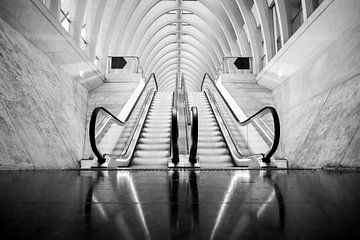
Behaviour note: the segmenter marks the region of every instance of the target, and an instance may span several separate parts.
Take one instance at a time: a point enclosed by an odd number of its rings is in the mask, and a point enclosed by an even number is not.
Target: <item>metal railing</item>
[[[103,107],[96,107],[93,111],[90,119],[89,132],[90,144],[93,152],[97,158],[99,166],[106,161],[106,156],[113,158],[122,159],[124,165],[128,164],[132,155],[134,148],[145,120],[146,116],[151,104],[154,95],[157,90],[157,84],[155,75],[153,72],[146,82],[142,90],[130,111],[130,112],[125,120],[120,120],[109,111]]]
[[[177,108],[173,105],[172,109],[171,128],[171,157],[172,161],[175,166],[178,164],[179,160],[179,155],[178,136],[179,136],[178,131],[177,112]]]
[[[249,136],[249,126],[252,125],[252,131],[256,131],[262,136],[267,135],[268,136],[272,134],[272,137],[270,139],[270,146],[268,151],[260,153],[258,153],[262,155],[262,162],[269,163],[271,158],[276,151],[279,144],[280,136],[280,123],[278,115],[274,107],[268,106],[263,108],[242,122],[224,97],[222,93],[212,79],[209,74],[205,73],[201,85],[201,90],[205,91],[211,105],[214,110],[215,115],[218,114],[217,118],[221,118],[221,122],[224,123],[223,131],[226,129],[226,134],[222,133],[226,136],[229,136],[235,147],[240,156],[246,156],[246,155],[239,145],[238,139],[245,138],[246,145],[250,143],[248,142]],[[273,123],[273,130],[265,132],[261,132],[261,128],[256,127],[257,124],[255,120],[260,119],[262,120],[258,120],[266,125],[264,120],[260,118],[269,113],[270,113]],[[239,129],[236,125],[243,126],[247,127],[245,131],[243,129]],[[243,133],[237,135],[236,137],[234,133],[238,131]],[[268,130],[271,128],[267,126]]]
[[[190,147],[189,160],[191,164],[195,164],[197,161],[197,156],[198,138],[198,112],[197,107],[193,107],[195,106],[191,107],[191,143]]]
[[[217,79],[220,75],[221,74],[237,74],[252,73],[253,71],[253,58],[251,57],[246,57],[230,56],[226,56],[228,57],[223,57],[223,58],[216,72],[216,77]],[[249,63],[249,69],[237,69],[236,65],[235,67],[235,61],[239,58],[248,59]]]
[[[136,74],[141,74],[142,77],[145,78],[145,73],[141,64],[138,56],[108,56],[107,63],[107,68],[106,73],[109,74],[114,74],[122,72],[124,72]],[[111,68],[113,59],[117,57],[122,57],[126,62],[126,63],[122,69],[115,69]]]

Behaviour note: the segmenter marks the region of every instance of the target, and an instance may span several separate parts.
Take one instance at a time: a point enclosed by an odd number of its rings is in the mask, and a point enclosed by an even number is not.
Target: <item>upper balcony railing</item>
[[[107,65],[106,71],[107,75],[112,74],[126,73],[131,74],[141,74],[142,77],[145,78],[145,74],[142,66],[140,62],[139,57],[135,56],[108,56]]]
[[[217,74],[216,78],[217,78],[222,74],[244,74],[253,73],[253,58],[251,57],[243,57],[229,56],[223,58],[218,69],[217,70]]]

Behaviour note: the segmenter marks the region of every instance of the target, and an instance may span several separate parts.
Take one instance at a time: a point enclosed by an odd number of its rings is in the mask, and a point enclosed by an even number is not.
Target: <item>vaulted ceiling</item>
[[[292,33],[291,25],[288,21],[292,9],[291,5],[311,4],[314,0],[159,0],[80,0],[76,1],[64,0],[43,0],[49,2],[57,1],[61,6],[62,11],[71,21],[71,26],[67,29],[74,39],[79,42],[83,41],[87,44],[84,48],[90,58],[97,60],[99,68],[105,69],[107,56],[138,56],[147,76],[152,72],[155,72],[162,90],[171,90],[175,85],[175,77],[177,72],[184,73],[189,90],[198,90],[204,73],[207,72],[214,77],[223,58],[227,56],[243,56],[252,57],[254,74],[258,73],[263,67],[275,54],[278,46],[284,44]],[[274,16],[273,6],[276,6],[276,16]],[[274,25],[274,18],[278,25]]]

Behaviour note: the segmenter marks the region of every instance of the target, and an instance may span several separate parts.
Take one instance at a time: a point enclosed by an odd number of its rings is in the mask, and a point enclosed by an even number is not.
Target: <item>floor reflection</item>
[[[199,202],[198,197],[197,174],[195,171],[186,172],[182,171],[180,172],[176,170],[169,172],[170,178],[170,204],[171,208],[170,212],[171,220],[171,239],[198,239],[199,215]]]
[[[209,209],[209,203],[205,200],[203,204],[199,200],[198,178],[202,172],[173,170],[168,172],[167,180],[159,184],[168,184],[168,200],[161,199],[160,204],[169,206],[166,213],[163,208],[154,207],[158,204],[153,198],[157,194],[156,189],[143,189],[144,182],[134,179],[134,174],[127,171],[101,172],[92,172],[91,180],[85,200],[84,208],[85,224],[90,231],[93,224],[92,220],[95,216],[108,224],[116,227],[119,236],[129,239],[150,239],[158,233],[160,228],[163,233],[160,237],[175,239],[197,239],[201,238],[208,239],[237,239],[241,237],[256,236],[261,224],[268,229],[282,231],[285,223],[285,206],[280,188],[273,180],[274,176],[271,171],[239,171],[233,172],[228,182],[222,182],[223,189],[219,193],[222,197],[222,202],[218,201]],[[202,187],[209,188],[207,181],[211,176],[207,172],[204,176]],[[211,199],[211,192],[203,191],[201,198],[206,199]],[[169,221],[164,218],[158,217],[169,214]],[[160,220],[157,225],[153,223],[154,219]],[[142,189],[143,193],[138,193],[138,189]],[[205,231],[200,232],[199,225]],[[142,194],[147,199],[140,199]],[[150,195],[143,194],[149,191]],[[146,215],[143,208],[147,209]],[[161,195],[165,197],[166,193]]]
[[[142,207],[133,179],[129,171],[109,172],[100,171],[96,172],[91,172],[91,182],[89,186],[84,205],[85,217],[85,223],[89,231],[94,227],[99,227],[94,225],[92,219],[97,218],[97,221],[101,220],[109,226],[113,226],[117,230],[112,233],[124,239],[151,239],[150,235]],[[104,186],[109,186],[105,188]]]
[[[211,232],[210,239],[222,239],[225,237],[228,239],[237,239],[245,237],[257,237],[260,233],[258,230],[262,228],[274,228],[267,223],[278,223],[278,229],[283,231],[285,220],[285,207],[280,189],[273,180],[272,171],[253,172],[249,171],[240,171],[234,173],[231,179],[220,208],[217,215],[214,226]],[[278,214],[273,214],[274,208],[278,208]],[[258,226],[261,221],[263,226]]]
[[[138,171],[42,171],[20,172],[0,172],[0,223],[2,227],[2,239],[21,239],[34,237],[41,239],[218,239],[359,239],[360,233],[357,219],[360,219],[360,190],[360,172],[322,171],[283,171],[279,170],[265,171],[203,171],[176,170],[168,171]]]

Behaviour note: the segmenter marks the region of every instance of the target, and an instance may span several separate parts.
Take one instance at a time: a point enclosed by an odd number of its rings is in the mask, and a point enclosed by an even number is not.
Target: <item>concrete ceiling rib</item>
[[[256,74],[260,71],[262,62],[261,61],[262,56],[261,45],[261,36],[256,24],[255,20],[252,14],[251,9],[253,2],[248,0],[236,0],[243,17],[245,24],[249,36],[251,49],[254,62],[253,70]]]
[[[255,63],[254,67],[255,73],[260,71],[262,62],[262,54],[266,55],[266,63],[275,53],[271,25],[270,13],[267,2],[259,0],[229,0],[225,1],[213,0],[186,1],[180,0],[173,1],[151,0],[107,0],[101,1],[80,0],[75,7],[74,27],[72,37],[78,39],[83,21],[88,22],[87,31],[87,37],[90,42],[86,51],[90,58],[100,57],[100,66],[104,68],[108,55],[138,55],[147,75],[154,71],[162,76],[169,73],[166,69],[170,67],[172,73],[174,66],[187,71],[189,75],[189,82],[193,89],[198,89],[203,72],[208,72],[214,77],[223,56],[246,56],[253,57]],[[282,41],[286,41],[290,33],[287,21],[286,0],[274,0],[279,17]],[[255,21],[253,14],[255,8],[260,19]],[[175,79],[169,76],[166,80],[171,82]],[[256,25],[260,20],[261,28]],[[262,47],[262,40],[264,44],[264,54]]]
[[[143,66],[147,68],[145,69],[154,69],[160,62],[162,58],[166,58],[166,55],[172,52],[176,52],[179,51],[179,49],[173,46],[169,46],[167,47],[162,49],[153,56],[152,61],[149,61],[149,65],[145,65]],[[188,53],[192,55],[196,58],[205,63],[208,65],[209,69],[214,70],[213,74],[215,71],[216,67],[212,61],[205,55],[205,57],[201,52],[194,48],[189,46],[182,46],[180,50],[180,51],[183,51]]]
[[[155,55],[153,54],[161,49],[162,49],[168,45],[177,43],[179,41],[178,40],[175,35],[167,34],[163,37],[160,36],[159,41],[155,42],[151,45],[147,45],[144,55],[140,55],[140,57],[145,63],[149,58],[149,56]],[[182,43],[192,45],[198,49],[201,49],[202,52],[208,52],[211,57],[212,61],[216,64],[214,65],[219,65],[221,57],[217,55],[213,48],[205,48],[204,44],[196,38],[190,35],[189,35],[182,37]],[[178,31],[173,31],[176,32]]]
[[[177,48],[177,43],[179,42],[171,38],[166,41],[160,42],[151,48],[153,49],[150,54],[143,58],[142,58],[144,62],[144,66],[151,61],[156,54],[157,53],[163,49],[169,46],[172,46],[173,48]],[[213,51],[209,51],[200,43],[195,40],[196,41],[190,41],[183,39],[182,42],[183,45],[188,45],[196,49],[205,54],[206,53],[214,64],[214,66],[218,66],[219,62],[218,58],[213,53]]]

